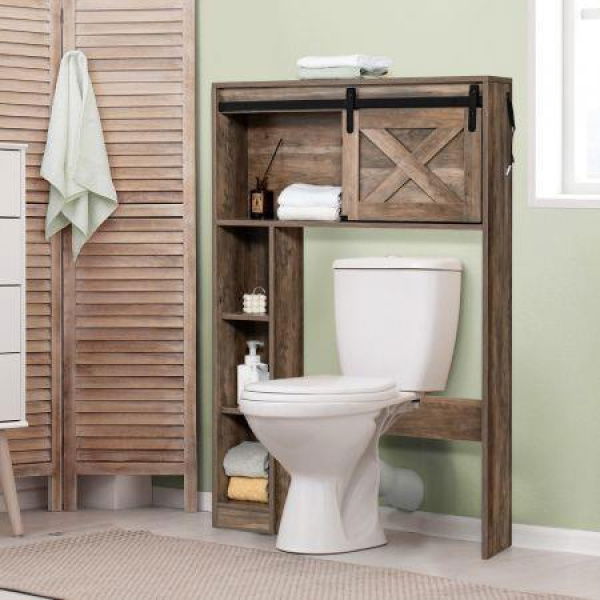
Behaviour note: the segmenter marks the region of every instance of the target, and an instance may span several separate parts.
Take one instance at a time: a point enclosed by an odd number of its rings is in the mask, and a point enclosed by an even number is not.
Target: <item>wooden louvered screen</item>
[[[60,56],[60,8],[58,0],[0,0],[0,141],[28,143],[27,161],[27,417],[30,427],[9,433],[10,447],[17,476],[48,476],[50,483],[49,507],[58,511],[61,507],[61,419],[60,415],[61,367],[61,245],[60,235],[49,244],[44,237],[44,223],[47,199],[47,184],[40,178],[39,169],[44,148],[52,93]]]
[[[78,48],[86,53],[100,111],[114,180],[120,204],[115,214],[93,237],[73,266],[67,236],[64,240],[64,342],[65,366],[73,366],[64,376],[65,436],[65,507],[76,507],[76,478],[83,474],[185,474],[186,508],[196,508],[195,349],[194,20],[194,0],[64,0],[64,50]]]

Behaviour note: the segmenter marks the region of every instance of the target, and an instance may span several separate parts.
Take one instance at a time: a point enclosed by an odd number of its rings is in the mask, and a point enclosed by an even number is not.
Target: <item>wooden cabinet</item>
[[[246,339],[257,338],[266,343],[263,353],[275,378],[303,374],[303,232],[306,227],[345,229],[355,227],[453,229],[480,231],[482,264],[482,387],[480,399],[425,397],[418,412],[396,421],[389,434],[480,443],[482,452],[482,557],[489,558],[511,544],[511,242],[512,220],[511,173],[511,81],[496,77],[433,78],[227,83],[213,85],[214,320],[213,525],[271,533],[276,532],[288,485],[287,473],[272,458],[268,505],[227,499],[227,479],[221,463],[228,448],[254,436],[236,405],[235,366],[243,360]],[[256,177],[262,173],[279,139],[284,141],[270,174],[269,185],[276,195],[290,183],[342,185],[343,217],[340,222],[300,221],[251,221],[247,214],[247,197]],[[269,294],[268,315],[241,314],[241,294],[260,284]]]
[[[25,300],[25,222],[24,213],[25,191],[25,147],[15,145],[0,145],[0,179],[2,186],[0,193],[0,382],[1,386],[0,405],[0,429],[26,425],[25,410]]]
[[[451,107],[430,109],[409,108],[367,109],[357,112],[352,133],[346,133],[343,142],[343,165],[344,211],[350,220],[372,220],[443,222],[480,222],[481,215],[481,119],[475,119],[473,132],[469,130],[468,108]]]

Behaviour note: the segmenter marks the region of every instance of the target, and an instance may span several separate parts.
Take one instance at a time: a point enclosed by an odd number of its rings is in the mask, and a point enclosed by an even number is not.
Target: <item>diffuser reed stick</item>
[[[267,179],[268,181],[268,175],[273,164],[275,158],[283,142],[283,138],[280,138],[273,153],[265,171],[262,178],[257,178],[257,188],[261,190],[266,189]]]
[[[250,191],[249,199],[248,216],[252,219],[272,219],[274,216],[274,196],[273,191],[267,189],[268,176],[276,156],[284,140],[280,138],[266,168],[262,177],[256,177],[256,188]]]

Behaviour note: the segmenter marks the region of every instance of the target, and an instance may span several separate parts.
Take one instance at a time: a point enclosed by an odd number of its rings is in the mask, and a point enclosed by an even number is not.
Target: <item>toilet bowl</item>
[[[254,433],[292,476],[279,528],[277,548],[287,552],[321,554],[345,552],[383,545],[385,541],[377,510],[379,485],[378,440],[394,416],[415,406],[416,394],[398,392],[394,380],[337,376],[313,376],[269,381],[248,386],[239,405]]]
[[[291,480],[278,532],[277,548],[288,552],[318,554],[340,553],[380,546],[386,543],[378,512],[379,468],[378,441],[393,420],[410,410],[418,410],[418,398],[425,392],[445,389],[455,344],[460,301],[461,265],[456,259],[386,257],[335,261],[334,271],[337,345],[342,375],[296,377],[249,384],[242,393],[238,406],[257,438],[290,474]]]

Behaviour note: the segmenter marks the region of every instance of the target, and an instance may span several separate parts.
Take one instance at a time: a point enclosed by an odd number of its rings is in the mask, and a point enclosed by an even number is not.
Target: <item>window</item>
[[[532,116],[532,155],[533,159],[531,201],[536,206],[581,207],[600,207],[600,0],[531,0],[533,89]]]

